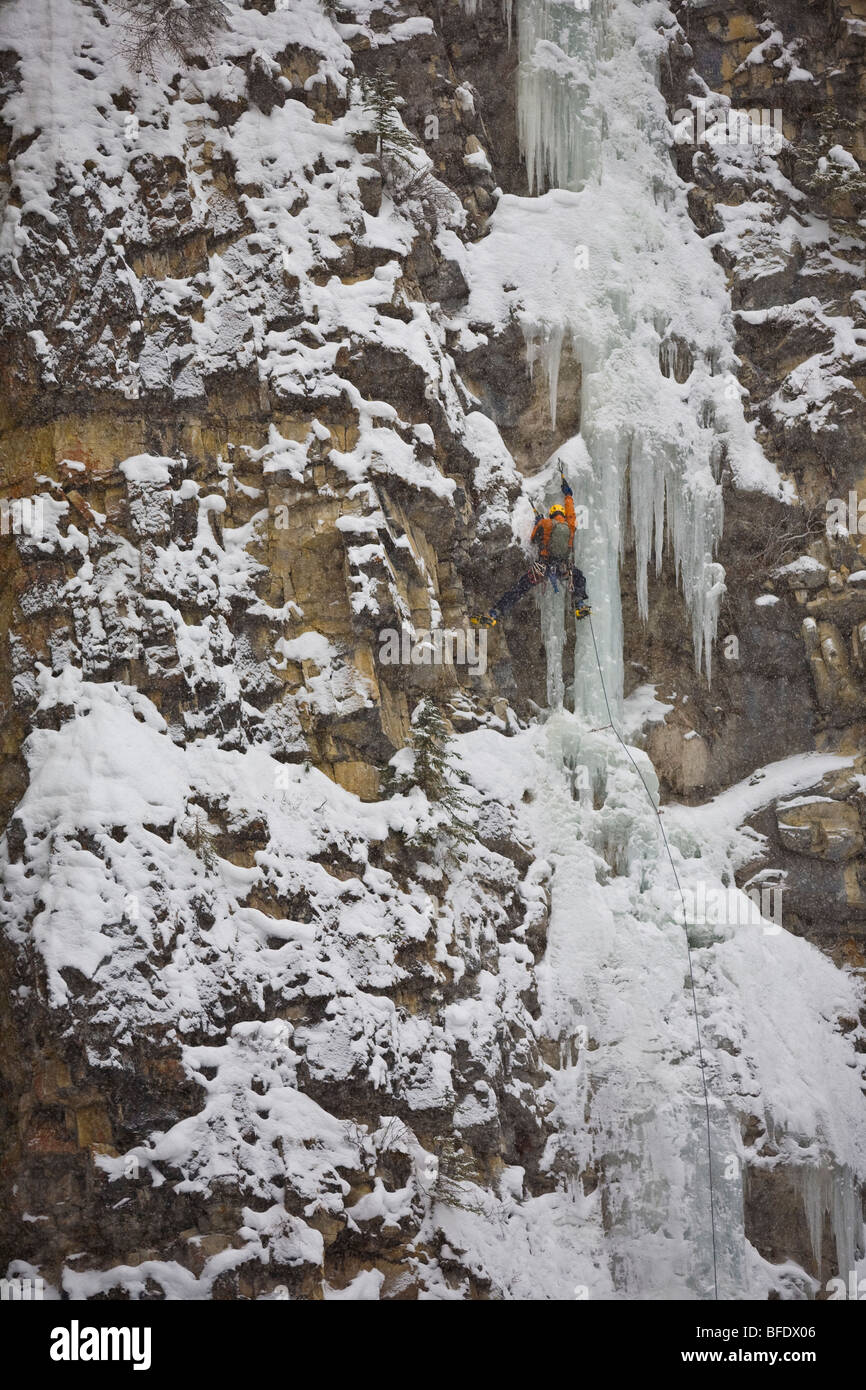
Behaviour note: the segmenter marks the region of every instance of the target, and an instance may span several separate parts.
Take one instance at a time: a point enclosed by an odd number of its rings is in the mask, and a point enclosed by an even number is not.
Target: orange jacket
[[[568,494],[564,499],[565,519],[554,517],[543,517],[538,519],[531,534],[531,542],[538,544],[540,556],[543,560],[549,558],[549,549],[553,526],[558,525],[567,525],[569,529],[569,542],[573,544],[576,525],[575,509],[572,495]]]

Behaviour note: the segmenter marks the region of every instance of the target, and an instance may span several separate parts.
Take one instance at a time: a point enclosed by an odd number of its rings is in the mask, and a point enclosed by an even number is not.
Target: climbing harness
[[[612,730],[640,778],[658,822],[683,908],[690,983],[695,1024],[706,1121],[708,1170],[714,1290],[716,1301],[719,1297],[714,1189],[712,1162],[711,1129],[709,1099],[693,969],[691,947],[688,936],[686,901],[664,825],[660,809],[656,804],[642,772],[614,723],[593,626],[590,615],[589,624],[604,699],[610,723],[601,727],[600,731],[608,728]]]

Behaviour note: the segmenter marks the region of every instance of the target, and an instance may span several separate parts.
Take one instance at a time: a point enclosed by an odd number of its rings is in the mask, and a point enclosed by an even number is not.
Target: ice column
[[[618,701],[622,684],[618,562],[627,544],[635,550],[640,614],[647,617],[649,565],[659,569],[668,545],[691,615],[695,656],[708,672],[719,604],[724,590],[723,573],[712,557],[723,527],[719,471],[728,443],[730,404],[721,401],[733,352],[722,328],[725,306],[723,279],[689,219],[684,190],[669,160],[669,129],[657,83],[658,63],[665,41],[648,22],[648,8],[623,0],[584,7],[573,0],[519,0],[519,130],[531,189],[540,194],[547,186],[581,194],[564,207],[561,194],[548,194],[550,237],[558,237],[567,256],[569,235],[580,252],[575,269],[552,294],[531,285],[521,317],[531,367],[541,363],[546,372],[555,424],[560,354],[567,340],[582,366],[581,435],[587,450],[578,497],[590,507],[591,523],[579,540],[579,562],[589,577],[595,627],[612,699]],[[587,633],[579,631],[576,652],[577,707],[593,719],[600,714],[596,690],[586,690]]]

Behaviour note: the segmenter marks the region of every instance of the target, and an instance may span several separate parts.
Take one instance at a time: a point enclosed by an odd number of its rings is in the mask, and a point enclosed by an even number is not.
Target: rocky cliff
[[[96,0],[18,0],[1,14],[4,298],[0,598],[5,650],[0,682],[2,881],[3,1258],[10,1274],[38,1273],[69,1298],[341,1298],[826,1297],[826,1279],[862,1260],[866,1130],[862,1101],[864,930],[866,926],[866,585],[859,518],[864,400],[862,21],[851,7],[727,3],[603,7],[592,23],[633,30],[658,97],[653,139],[664,137],[660,222],[712,262],[730,356],[706,368],[738,417],[710,442],[711,394],[688,391],[700,350],[664,323],[650,342],[662,390],[678,390],[708,457],[712,555],[676,551],[674,476],[662,484],[658,563],[646,569],[637,490],[622,494],[621,617],[597,670],[585,634],[572,639],[532,597],[462,659],[438,660],[432,633],[458,633],[526,568],[532,510],[564,466],[578,489],[599,471],[593,379],[604,369],[577,328],[551,348],[530,323],[532,247],[516,218],[579,196],[528,169],[527,62],[577,88],[565,41],[526,54],[525,34],[557,5],[474,0],[230,0],[176,50],[160,33],[142,57],[135,9]],[[676,862],[683,885],[784,886],[782,925],[737,917],[686,932],[668,870]],[[446,720],[462,811],[455,823],[418,774],[417,706],[425,696]],[[775,140],[701,141],[683,113],[715,118],[732,107],[782,112]],[[605,670],[634,753],[581,713],[581,685]],[[668,810],[669,865],[647,793],[659,788]],[[593,502],[593,545],[615,522]],[[386,658],[383,633],[407,639],[399,660]],[[708,1211],[725,1235],[710,1251]],[[607,80],[604,58],[582,83]]]

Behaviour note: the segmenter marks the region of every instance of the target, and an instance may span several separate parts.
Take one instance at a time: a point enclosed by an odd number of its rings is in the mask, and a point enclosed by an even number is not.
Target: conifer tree
[[[209,50],[215,33],[226,26],[229,11],[222,0],[115,0],[128,19],[132,33],[131,56],[135,68],[152,67],[156,53],[163,51],[185,63],[196,53]]]
[[[360,85],[363,105],[373,114],[373,130],[377,137],[377,152],[381,160],[394,155],[411,163],[409,156],[416,148],[416,143],[402,125],[399,117],[397,104],[398,94],[396,85],[386,74],[378,73],[371,77],[362,77]]]
[[[413,711],[410,742],[415,759],[410,781],[423,791],[434,810],[434,824],[417,832],[412,841],[418,845],[431,846],[443,834],[453,842],[466,843],[473,838],[471,828],[465,818],[465,812],[470,804],[459,788],[468,778],[455,768],[452,739],[447,723],[433,700],[426,696]]]

